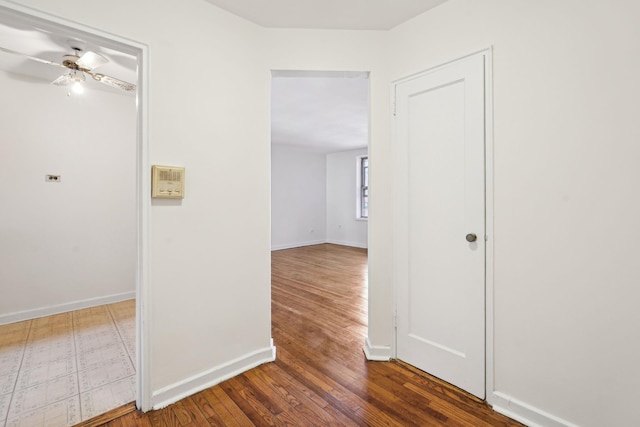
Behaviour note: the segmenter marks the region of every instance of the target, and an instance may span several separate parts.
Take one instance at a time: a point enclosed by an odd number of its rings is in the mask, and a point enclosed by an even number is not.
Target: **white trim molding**
[[[152,409],[157,410],[165,407],[186,397],[218,384],[224,381],[265,363],[274,361],[276,357],[276,348],[271,339],[271,345],[266,348],[260,349],[242,356],[222,365],[217,366],[170,385],[157,390],[152,393]]]
[[[280,250],[289,249],[300,247],[316,245],[327,243],[327,241],[325,240],[317,240],[313,241],[301,242],[286,244],[276,245],[272,245],[271,250],[274,251]]]
[[[494,325],[495,321],[494,316],[494,153],[493,104],[493,47],[491,46],[482,52],[485,56],[485,246],[485,377],[485,396],[488,400],[494,389]]]
[[[363,349],[366,359],[370,361],[390,361],[392,352],[391,350],[391,346],[375,346],[371,344],[369,337],[365,337],[365,343]]]
[[[0,325],[23,321],[82,309],[119,302],[136,298],[136,291],[127,292],[71,302],[38,308],[0,315]]]
[[[136,317],[136,357],[138,369],[136,385],[136,406],[143,411],[148,411],[151,407],[151,359],[150,355],[151,343],[151,310],[149,309],[151,297],[149,292],[151,275],[149,271],[150,223],[151,189],[150,162],[149,121],[149,88],[150,84],[149,69],[149,59],[150,49],[148,45],[140,43],[132,44],[138,48],[137,115],[138,130],[137,135],[137,175],[136,180],[137,196],[137,238],[138,242],[136,290],[137,294]]]
[[[553,415],[526,403],[518,400],[502,392],[494,391],[489,401],[495,411],[531,427],[578,427],[577,425]]]
[[[367,249],[368,245],[360,243],[354,242],[341,241],[330,239],[325,240],[320,240],[304,242],[287,244],[279,245],[273,245],[271,248],[272,251],[276,251],[281,250],[309,246],[324,244],[333,244],[343,246],[354,247],[358,248]]]
[[[356,242],[341,241],[337,240],[329,239],[325,243],[332,244],[358,248],[367,249],[369,245],[365,244]]]

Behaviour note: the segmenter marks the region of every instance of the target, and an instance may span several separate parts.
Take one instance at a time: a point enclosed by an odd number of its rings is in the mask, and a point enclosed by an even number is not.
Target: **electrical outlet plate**
[[[180,199],[184,198],[184,193],[185,171],[184,167],[166,166],[152,165],[152,197],[155,198]]]

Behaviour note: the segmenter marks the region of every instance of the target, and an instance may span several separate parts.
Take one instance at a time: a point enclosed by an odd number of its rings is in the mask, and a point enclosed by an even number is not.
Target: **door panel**
[[[396,86],[395,151],[395,172],[401,177],[396,181],[397,201],[395,208],[394,230],[399,236],[400,244],[394,247],[394,258],[399,271],[395,278],[397,285],[397,357],[480,397],[484,397],[485,331],[484,174],[484,56],[478,55],[445,66]],[[467,242],[466,234],[476,234],[476,242]]]

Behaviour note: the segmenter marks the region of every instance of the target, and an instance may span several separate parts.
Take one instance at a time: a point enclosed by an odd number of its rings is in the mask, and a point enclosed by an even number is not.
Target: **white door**
[[[482,398],[485,394],[485,135],[485,101],[484,54],[477,54],[396,84],[396,111],[394,135],[394,277],[397,288],[397,315],[396,348],[398,358]]]

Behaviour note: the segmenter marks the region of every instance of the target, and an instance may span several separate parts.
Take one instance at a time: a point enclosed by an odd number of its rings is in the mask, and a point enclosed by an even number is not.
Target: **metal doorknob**
[[[469,242],[475,242],[477,239],[477,235],[472,233],[471,233],[466,235],[466,240]]]

